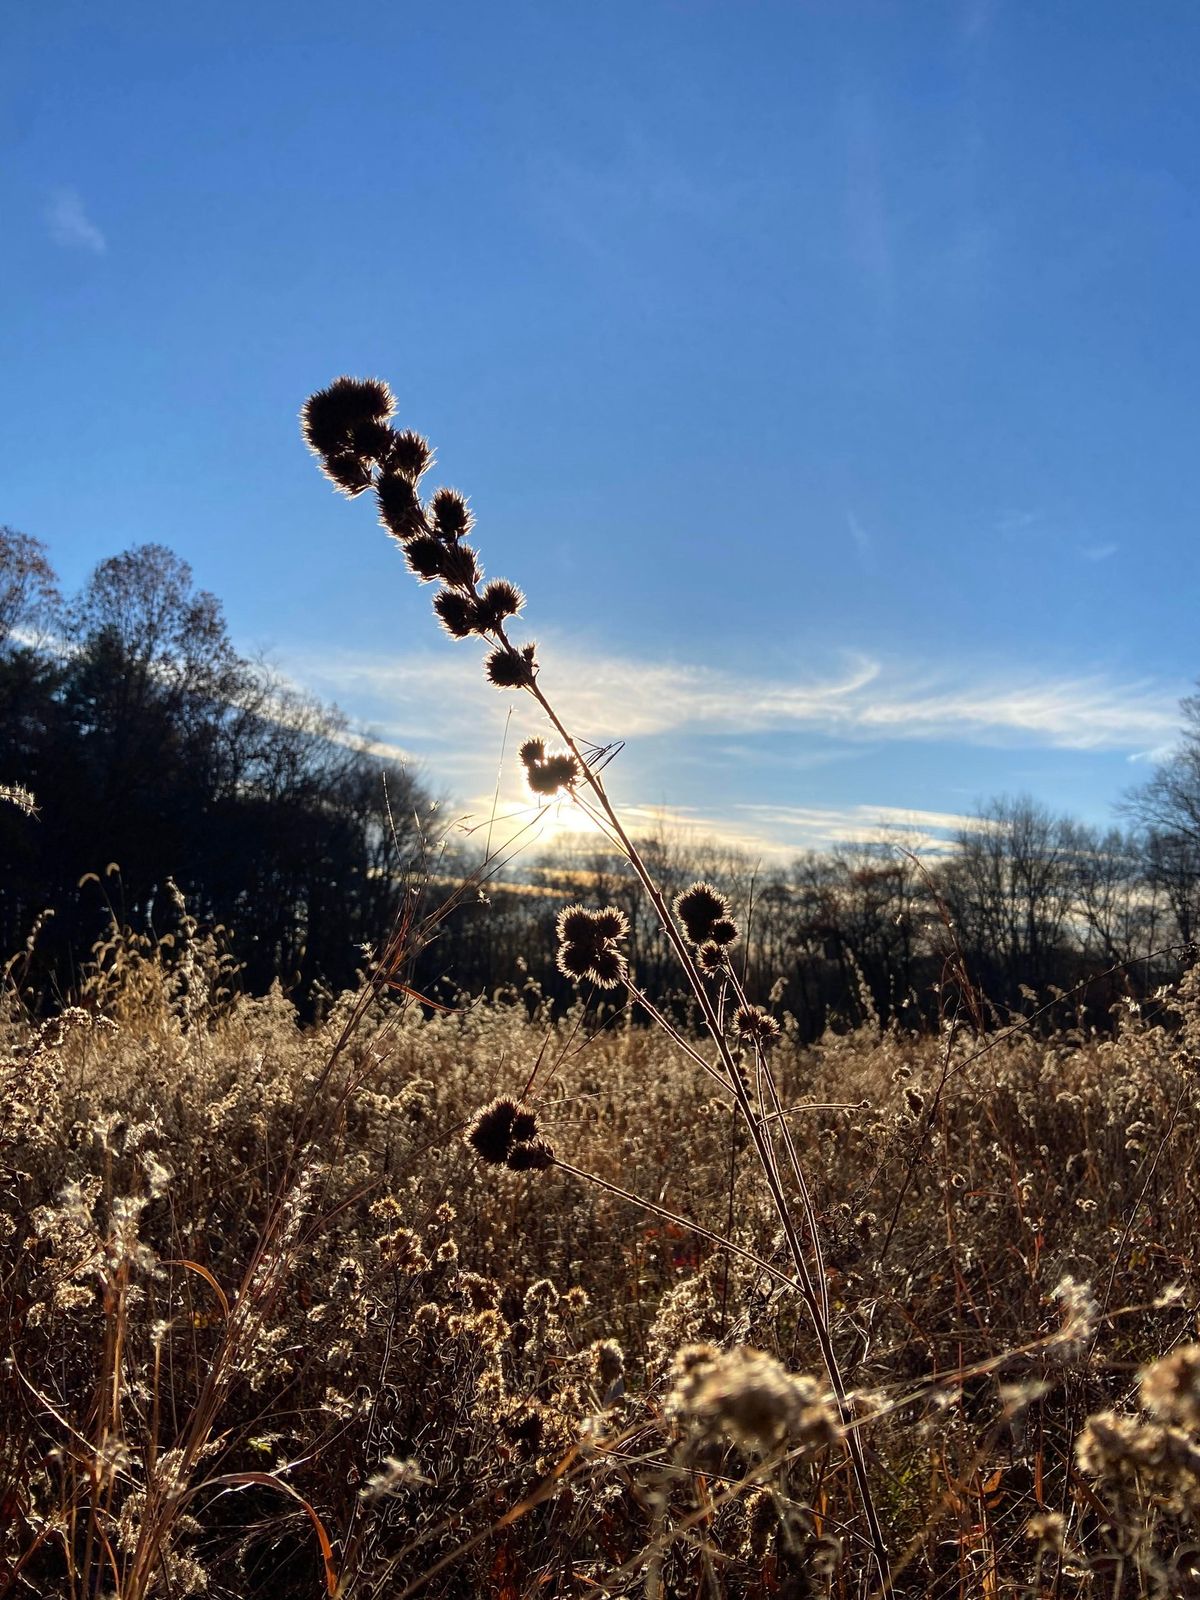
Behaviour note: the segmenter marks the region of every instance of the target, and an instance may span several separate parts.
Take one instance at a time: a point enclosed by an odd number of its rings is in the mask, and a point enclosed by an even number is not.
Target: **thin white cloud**
[[[69,249],[79,249],[99,255],[107,251],[107,241],[103,233],[88,215],[80,195],[74,189],[61,189],[53,195],[47,207],[45,215],[50,234],[55,243]]]
[[[1119,551],[1119,544],[1114,541],[1106,541],[1081,547],[1080,553],[1088,562],[1098,563],[1109,559]]]
[[[699,666],[586,653],[570,645],[545,647],[542,683],[569,725],[597,742],[688,732],[694,734],[811,732],[853,739],[966,742],[1008,748],[1021,744],[1081,751],[1157,749],[1177,737],[1179,687],[1141,681],[1121,682],[1101,674],[1051,678],[1013,672],[969,677],[966,671],[921,674],[860,656],[851,658],[841,672],[821,679],[752,677]],[[465,651],[386,658],[348,652],[306,662],[305,678],[314,689],[335,695],[367,720],[384,721],[389,738],[454,746],[463,738],[499,726],[511,705],[517,737],[530,715],[522,700],[498,695],[483,682],[479,659]]]

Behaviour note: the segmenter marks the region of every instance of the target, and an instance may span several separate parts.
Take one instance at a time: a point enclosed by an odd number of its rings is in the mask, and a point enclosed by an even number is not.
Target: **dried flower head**
[[[701,973],[709,977],[718,975],[728,970],[726,952],[722,946],[710,940],[700,945],[696,953],[696,963]]]
[[[326,456],[338,453],[351,447],[354,428],[366,423],[387,421],[394,412],[394,401],[387,384],[377,379],[357,379],[341,375],[327,387],[312,394],[302,407],[301,420],[305,440],[316,454]]]
[[[492,1102],[478,1113],[466,1132],[465,1139],[484,1163],[496,1165],[506,1165],[515,1170],[537,1170],[553,1164],[554,1156],[552,1147],[540,1136],[535,1113],[509,1097],[501,1097]]]
[[[347,496],[353,498],[369,487],[372,481],[369,467],[355,454],[350,452],[342,452],[322,458],[322,469],[327,477]]]
[[[502,647],[492,652],[485,661],[485,674],[495,687],[516,689],[531,687],[535,679],[536,669],[535,655],[536,645],[529,644],[519,649]]]
[[[482,576],[475,551],[469,545],[458,543],[443,544],[442,563],[442,573],[447,583],[452,586],[473,589]]]
[[[557,965],[565,974],[577,979],[589,979],[600,988],[617,987],[625,976],[625,961],[615,942],[628,934],[628,919],[618,908],[610,907],[595,911],[579,906],[571,906],[560,912],[556,920],[558,940]]]
[[[477,614],[475,602],[471,596],[460,591],[443,588],[435,597],[433,605],[440,622],[447,632],[456,639],[468,638],[477,628]]]
[[[574,783],[580,775],[578,763],[570,753],[563,753],[546,757],[544,742],[539,739],[529,739],[522,745],[520,755],[529,787],[534,793],[549,796]]]
[[[1161,1420],[1192,1432],[1200,1432],[1200,1344],[1189,1344],[1180,1347],[1146,1366],[1139,1375],[1140,1390],[1143,1406]]]
[[[351,450],[365,461],[370,461],[381,465],[387,461],[391,454],[395,437],[394,431],[385,422],[370,420],[355,425],[351,432]]]
[[[433,462],[433,453],[427,440],[410,429],[393,433],[391,449],[386,464],[388,472],[406,476],[414,485]]]
[[[457,541],[469,531],[473,521],[466,499],[455,489],[445,487],[437,490],[432,497],[429,508],[437,535],[448,543]]]
[[[722,917],[715,920],[709,929],[707,942],[715,943],[719,946],[728,946],[736,942],[739,936],[738,927],[730,917]]]
[[[498,630],[508,618],[517,614],[524,604],[525,598],[520,589],[505,579],[493,579],[486,584],[479,597],[480,629],[485,632]]]
[[[388,470],[381,475],[376,484],[377,499],[382,523],[393,535],[403,542],[427,531],[424,513],[413,482],[406,476]]]
[[[781,1034],[780,1024],[763,1008],[752,1004],[738,1008],[734,1017],[734,1028],[741,1040],[751,1042],[762,1048],[768,1047],[777,1041]]]
[[[678,895],[674,903],[674,909],[690,943],[699,945],[711,939],[714,925],[730,916],[729,903],[723,895],[707,882],[699,881]]]
[[[430,535],[421,534],[407,541],[403,548],[406,560],[411,571],[423,581],[430,581],[443,576],[443,559],[446,554],[446,547]]]
[[[704,1441],[725,1435],[746,1452],[766,1452],[786,1440],[790,1446],[813,1452],[833,1443],[840,1434],[836,1414],[822,1386],[812,1377],[791,1374],[770,1354],[742,1346],[722,1354],[707,1346],[690,1346],[678,1351],[673,1372],[673,1384],[665,1410],[685,1432]]]

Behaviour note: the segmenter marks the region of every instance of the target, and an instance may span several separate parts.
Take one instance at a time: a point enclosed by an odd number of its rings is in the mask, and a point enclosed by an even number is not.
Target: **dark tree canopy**
[[[429,799],[407,769],[369,755],[338,712],[291,692],[234,650],[216,597],[195,587],[189,566],[161,544],[142,545],[101,562],[76,598],[64,605],[43,549],[35,540],[4,530],[0,549],[0,783],[20,783],[36,794],[40,814],[35,821],[0,807],[0,935],[8,952],[18,947],[44,909],[55,913],[37,942],[43,984],[65,988],[110,914],[90,875],[100,875],[121,921],[140,932],[168,932],[174,912],[166,881],[173,880],[200,921],[224,924],[248,985],[262,989],[278,976],[301,996],[320,983],[337,987],[352,981],[363,947],[385,937],[406,862],[421,848],[420,823]]]

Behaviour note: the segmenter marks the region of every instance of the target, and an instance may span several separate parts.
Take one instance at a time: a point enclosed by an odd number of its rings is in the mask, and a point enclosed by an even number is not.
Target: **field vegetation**
[[[1200,1594],[1200,1364],[1196,1139],[1200,1118],[1200,978],[1169,896],[1155,950],[1102,949],[1069,987],[1033,989],[1014,968],[1014,1009],[980,985],[953,890],[974,871],[967,850],[939,877],[902,858],[923,940],[909,1005],[889,1002],[844,941],[831,953],[852,996],[831,1028],[799,1014],[804,949],[755,935],[752,895],[681,872],[627,833],[602,781],[602,758],[561,721],[541,685],[536,646],[514,639],[525,597],[506,579],[483,580],[462,497],[419,490],[430,452],[418,435],[394,430],[385,385],[341,379],[305,406],[305,435],[329,477],[352,497],[369,492],[448,633],[486,643],[489,681],[535,699],[548,726],[520,750],[531,792],[580,806],[606,841],[580,905],[546,882],[544,964],[524,959],[500,985],[431,991],[425,980],[457,915],[486,930],[488,860],[446,883],[390,836],[394,918],[365,955],[357,986],[250,984],[236,940],[171,882],[155,887],[155,919],[119,915],[76,970],[39,967],[36,919],[6,972],[0,1042],[0,1395],[0,1596],[453,1597],[1029,1596],[1067,1600]],[[978,885],[1000,862],[1001,953],[1035,954],[1046,926],[1080,948],[1097,925],[1073,890],[1055,924],[1012,915],[1018,843],[1035,874],[1022,903],[1052,904],[1050,864],[1089,857],[1029,839],[1020,807],[980,835]],[[228,802],[231,837],[245,837],[273,718],[257,703]],[[72,695],[81,661],[117,636],[84,628],[47,694],[85,744],[90,725]],[[303,765],[284,764],[312,831],[323,814]],[[38,826],[9,773],[11,828]],[[111,696],[129,674],[111,663],[88,680]],[[1142,917],[1143,889],[1102,901]],[[1159,784],[1159,838],[1180,808]],[[142,688],[161,685],[162,668],[143,662]]]

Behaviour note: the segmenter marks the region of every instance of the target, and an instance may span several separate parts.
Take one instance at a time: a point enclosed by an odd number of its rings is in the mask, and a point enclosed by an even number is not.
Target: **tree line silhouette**
[[[234,649],[216,597],[194,586],[189,566],[162,545],[143,545],[100,562],[77,595],[65,600],[41,541],[0,527],[0,782],[33,791],[37,816],[0,804],[0,948],[20,953],[20,985],[35,1005],[68,997],[82,964],[112,921],[153,938],[175,930],[180,913],[172,882],[198,922],[221,925],[245,989],[262,993],[277,979],[305,1011],[355,981],[368,949],[380,947],[415,880],[431,894],[479,878],[408,976],[422,992],[439,996],[504,991],[514,999],[568,1001],[571,989],[554,967],[554,915],[579,897],[620,905],[630,917],[630,960],[643,990],[670,996],[674,971],[655,916],[602,842],[566,841],[500,876],[452,834],[437,837],[433,796],[408,768],[380,757],[337,710],[304,695]],[[1125,826],[1098,830],[1023,797],[984,804],[944,851],[924,853],[886,842],[807,853],[765,872],[737,849],[663,834],[646,842],[648,860],[669,892],[705,876],[733,895],[745,934],[740,953],[752,989],[792,1014],[802,1037],[871,1020],[917,1026],[986,995],[992,1020],[1060,998],[1054,1021],[1103,1020],[1114,1003],[1145,996],[1177,969],[1200,930],[1200,696],[1184,702],[1180,747],[1125,804]]]

